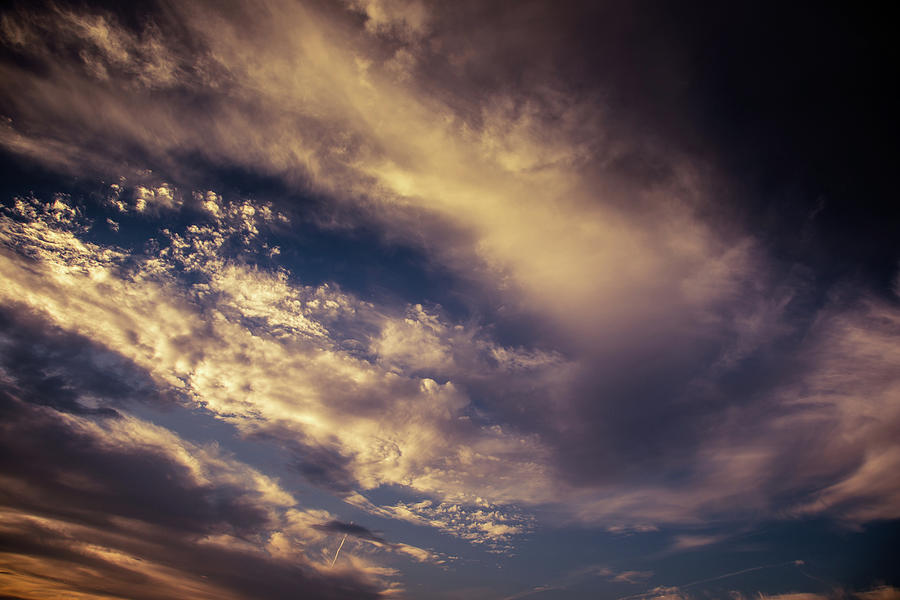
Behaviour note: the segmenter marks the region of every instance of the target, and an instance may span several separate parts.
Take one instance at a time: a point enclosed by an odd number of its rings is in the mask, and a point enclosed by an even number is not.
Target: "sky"
[[[897,48],[886,5],[766,2],[315,0],[80,2],[6,1],[0,12],[0,597],[12,599],[322,599],[897,600],[900,589],[900,212],[897,206]]]

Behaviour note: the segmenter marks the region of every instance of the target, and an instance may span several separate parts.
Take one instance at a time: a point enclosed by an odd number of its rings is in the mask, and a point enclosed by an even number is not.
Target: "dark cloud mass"
[[[885,7],[743,2],[433,2],[422,0],[167,2],[10,2],[0,9],[0,593],[10,598],[576,598],[891,599],[900,593],[893,565],[900,506],[900,248],[892,166],[897,154],[896,95],[889,85],[898,57]]]
[[[352,523],[345,523],[338,521],[331,521],[317,527],[321,530],[350,535],[379,542],[384,542],[383,538],[363,527]]]
[[[34,407],[4,393],[2,449],[0,455],[4,479],[2,541],[5,571],[12,576],[9,585],[21,593],[84,593],[129,598],[216,597],[293,598],[300,587],[308,597],[376,597],[375,591],[363,582],[324,576],[305,566],[301,558],[273,560],[258,547],[267,541],[259,536],[278,526],[263,495],[236,482],[199,480],[187,465],[167,453],[174,449],[151,437],[168,433],[119,417],[101,417],[99,421],[87,421],[44,407]],[[211,542],[217,536],[232,540],[231,544]],[[60,570],[71,575],[60,579]]]

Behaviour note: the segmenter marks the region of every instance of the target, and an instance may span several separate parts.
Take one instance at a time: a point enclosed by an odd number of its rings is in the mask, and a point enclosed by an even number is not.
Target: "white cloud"
[[[509,507],[496,506],[479,499],[473,504],[461,504],[444,502],[438,503],[427,500],[413,503],[409,502],[398,502],[392,505],[376,506],[357,492],[344,499],[349,503],[375,515],[402,520],[410,523],[429,526],[474,543],[487,545],[491,551],[501,553],[510,550],[513,537],[529,532],[533,525],[533,517]]]

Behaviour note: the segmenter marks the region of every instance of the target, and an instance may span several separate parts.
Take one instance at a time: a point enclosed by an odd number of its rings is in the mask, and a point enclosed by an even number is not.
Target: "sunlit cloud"
[[[451,381],[441,384],[430,378],[398,373],[395,365],[382,366],[384,333],[372,337],[369,361],[341,348],[343,322],[353,328],[374,325],[389,333],[411,319],[380,314],[375,307],[324,286],[317,288],[293,285],[286,271],[267,272],[222,258],[225,242],[249,243],[265,223],[278,220],[274,214],[247,204],[215,209],[223,214],[215,227],[189,226],[185,234],[170,233],[167,245],[151,256],[135,257],[121,249],[107,250],[79,240],[66,220],[66,228],[50,228],[60,214],[75,214],[57,200],[48,205],[22,199],[14,214],[34,219],[20,223],[7,216],[2,240],[37,261],[28,266],[14,255],[4,256],[3,272],[9,283],[6,301],[23,305],[60,327],[98,341],[147,370],[158,384],[230,422],[246,435],[270,437],[298,456],[304,474],[343,493],[395,483],[446,499],[475,503],[478,493],[498,495],[501,501],[522,496],[521,487],[541,489],[540,444],[535,438],[506,432],[499,426],[479,425],[466,412],[467,398]],[[460,347],[454,348],[452,338],[425,340],[438,352],[480,353],[490,357],[491,343],[463,330]],[[505,377],[517,350],[502,347],[494,352],[510,359],[492,368]],[[175,276],[178,272],[191,274],[197,282],[184,287]],[[520,474],[511,473],[509,459],[519,464]]]
[[[824,264],[807,238],[829,209],[824,195],[804,217],[796,242],[783,242],[763,224],[792,215],[792,202],[751,196],[712,148],[711,135],[683,125],[701,110],[676,92],[705,94],[695,56],[667,37],[671,21],[658,6],[557,7],[527,1],[517,11],[465,2],[453,7],[421,0],[349,0],[332,3],[267,0],[261,3],[161,2],[142,8],[17,3],[0,11],[0,150],[15,176],[0,210],[0,394],[10,418],[8,456],[33,453],[32,469],[3,463],[2,531],[18,545],[3,560],[12,577],[3,592],[21,597],[280,597],[297,576],[326,598],[407,594],[404,566],[450,570],[460,546],[498,562],[555,530],[597,531],[612,544],[654,543],[645,561],[586,558],[539,582],[491,589],[486,598],[583,591],[588,581],[612,597],[640,585],[650,591],[628,598],[690,598],[699,588],[669,584],[652,561],[724,551],[759,523],[823,519],[859,533],[900,519],[900,404],[900,309],[895,262],[893,288]],[[183,502],[164,515],[120,491],[119,474],[142,469]],[[665,80],[664,114],[686,114],[663,126],[615,92],[644,80]],[[195,442],[193,425],[154,426],[153,411],[186,411],[229,432],[219,446]],[[287,484],[231,451],[249,443],[279,457],[270,469],[298,477]],[[672,51],[656,72],[614,58],[641,37],[641,52]],[[28,441],[22,432],[82,447],[82,461],[62,460]],[[820,598],[818,587],[768,596],[748,586],[733,597]],[[594,25],[602,59],[572,35]],[[202,576],[201,558],[179,560],[193,552],[221,561],[221,569]],[[229,571],[246,559],[265,575],[243,579]],[[890,598],[888,584],[855,593],[860,598]],[[298,485],[328,500],[307,506]],[[730,572],[755,574],[763,560]]]

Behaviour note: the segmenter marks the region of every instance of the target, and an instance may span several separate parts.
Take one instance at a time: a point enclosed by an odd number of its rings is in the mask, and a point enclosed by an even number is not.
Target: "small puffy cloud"
[[[127,178],[121,177],[117,183],[110,184],[105,197],[105,204],[121,213],[143,214],[152,217],[157,216],[162,212],[178,211],[183,204],[182,194],[171,184],[164,182],[153,182],[151,177],[152,173],[142,173],[139,179],[143,181],[132,186],[127,186]]]
[[[533,525],[533,517],[508,507],[494,506],[483,501],[475,505],[453,504],[444,502],[436,503],[429,500],[423,500],[419,502],[399,502],[393,505],[377,506],[360,494],[355,493],[345,498],[346,502],[378,516],[406,521],[414,524],[425,525],[476,544],[484,545],[493,552],[502,553],[510,550],[512,538],[529,531]]]
[[[179,207],[181,200],[177,195],[177,191],[167,183],[163,183],[154,188],[150,188],[142,186],[137,186],[134,190],[134,207],[137,212],[155,211],[162,210],[171,210]]]

